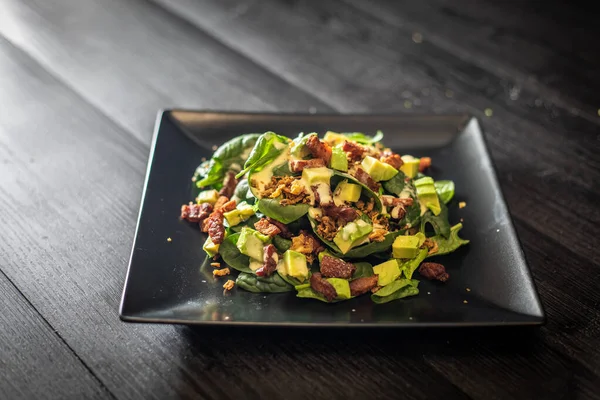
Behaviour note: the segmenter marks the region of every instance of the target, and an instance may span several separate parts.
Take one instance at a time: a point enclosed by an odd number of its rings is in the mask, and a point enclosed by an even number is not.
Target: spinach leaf
[[[281,274],[278,273],[281,279],[282,279],[289,284],[296,288],[300,287],[298,286],[306,285],[310,286],[310,285],[306,280],[302,282],[298,279],[289,275],[285,275]],[[309,276],[310,278],[310,274],[309,272]]]
[[[269,131],[261,135],[258,138],[249,156],[244,165],[244,169],[235,176],[239,178],[248,172],[259,170],[277,158],[285,149],[290,139],[284,136],[278,135],[276,133]]]
[[[402,226],[407,225],[411,227],[417,226],[421,218],[421,210],[420,205],[417,199],[415,198],[412,205],[406,208],[406,213],[403,219],[401,224]]]
[[[291,152],[294,156],[302,158],[308,155],[310,150],[306,147],[306,143],[311,136],[317,136],[316,132],[305,136],[301,132],[293,141],[293,146],[292,144]]]
[[[406,176],[402,171],[398,171],[396,175],[389,180],[382,183],[383,188],[388,192],[393,194],[399,196],[404,189],[406,184],[405,180]]]
[[[462,223],[459,223],[451,227],[449,237],[445,238],[441,236],[436,236],[429,238],[435,241],[438,247],[438,251],[426,257],[429,257],[447,254],[457,250],[460,246],[468,244],[471,241],[463,239],[459,237],[459,231],[463,228]]]
[[[364,277],[368,277],[374,275],[373,269],[371,264],[367,262],[359,262],[357,263],[353,263],[356,268],[356,270],[352,276],[352,280]]]
[[[377,304],[382,304],[398,299],[406,297],[418,295],[420,290],[416,287],[411,285],[407,285],[400,288],[392,293],[388,295],[383,297],[377,296],[378,291],[371,296],[372,301]]]
[[[209,186],[220,187],[227,171],[232,170],[237,173],[244,164],[248,156],[248,152],[253,148],[260,135],[258,134],[245,134],[232,139],[226,142],[216,150],[208,164],[203,163],[197,170],[198,175],[197,178],[201,175],[203,179],[195,181],[198,188]]]
[[[424,248],[425,249],[420,249],[416,257],[412,259],[400,263],[399,267],[403,274],[407,279],[411,279],[414,272],[419,266],[423,260],[427,257],[428,253],[428,249]]]
[[[264,198],[258,200],[256,208],[265,215],[285,224],[293,222],[306,214],[310,206],[307,204],[299,204],[283,206],[280,204],[278,199],[272,199]]]
[[[308,287],[304,287],[299,289],[297,292],[296,296],[300,298],[310,298],[322,301],[323,302],[328,303],[327,299],[320,293],[319,293],[315,291],[309,286]]]
[[[359,181],[354,177],[346,173],[341,172],[333,169],[333,176],[331,182],[331,187],[334,188],[342,179],[347,179],[349,183],[353,183],[358,185],[362,187],[361,194],[366,196],[375,200],[374,208],[379,211],[383,210],[382,209],[382,204],[379,195],[374,192],[367,186]]]
[[[444,237],[444,238],[448,238],[450,233],[450,226],[448,214],[448,209],[446,205],[440,200],[441,211],[439,215],[435,216],[429,209],[424,215],[421,216],[421,224],[420,231],[426,234],[427,223],[433,227],[436,235],[440,235]]]
[[[247,220],[242,222],[237,225],[229,228],[233,232],[241,232],[242,228],[247,227],[254,229],[254,223],[255,223],[260,219],[255,215],[251,215]]]
[[[291,176],[296,175],[290,170],[289,165],[289,164],[290,163],[286,162],[282,164],[273,168],[273,175],[276,176]]]
[[[241,272],[252,273],[252,271],[249,267],[250,260],[249,257],[241,253],[240,252],[236,245],[240,234],[236,233],[226,237],[219,247],[219,253],[224,261],[232,268],[237,270]]]
[[[237,185],[234,192],[234,196],[238,197],[241,201],[242,201],[246,200],[248,193],[249,189],[249,185],[248,181],[245,177],[244,179],[240,180]]]
[[[273,243],[277,250],[283,253],[289,249],[291,247],[292,243],[290,239],[285,239],[278,235],[277,235],[273,237]]]
[[[455,191],[455,185],[453,181],[449,180],[442,180],[438,181],[434,181],[434,185],[437,193],[441,201],[447,204],[451,201],[454,195]]]
[[[365,244],[359,246],[351,249],[342,256],[345,258],[363,258],[375,253],[386,251],[390,249],[396,237],[402,233],[400,230],[395,232],[391,232],[385,235],[385,239],[380,242],[372,242]]]
[[[357,142],[363,144],[372,144],[378,142],[382,140],[384,136],[382,131],[378,129],[375,136],[373,137],[368,136],[361,132],[357,132],[341,133],[349,139]]]
[[[292,291],[295,289],[281,278],[279,274],[275,273],[270,276],[261,277],[251,273],[240,273],[236,280],[236,284],[243,289],[255,293],[279,293]]]
[[[386,297],[400,289],[404,287],[409,286],[417,287],[419,282],[418,280],[405,279],[401,278],[394,281],[383,287],[373,294],[376,296],[381,297]]]

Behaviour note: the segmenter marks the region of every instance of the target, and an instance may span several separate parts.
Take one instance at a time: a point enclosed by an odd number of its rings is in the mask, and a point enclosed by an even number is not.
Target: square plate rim
[[[355,329],[368,328],[418,329],[439,328],[474,328],[544,326],[547,322],[547,315],[543,304],[528,261],[524,254],[521,240],[515,227],[505,195],[499,183],[496,164],[491,156],[488,140],[485,136],[480,119],[472,113],[465,112],[459,113],[428,113],[412,114],[390,113],[357,112],[341,113],[332,112],[324,113],[315,113],[292,111],[273,111],[201,109],[187,108],[162,108],[157,111],[149,151],[134,234],[131,248],[118,311],[120,320],[127,323],[142,323],[193,326],[230,327],[283,328],[287,327],[300,328],[351,328]],[[371,322],[358,324],[348,323],[318,322],[279,322],[275,323],[255,321],[209,321],[151,317],[144,316],[139,313],[133,314],[126,314],[124,310],[126,295],[139,228],[158,137],[161,125],[164,120],[171,117],[172,112],[180,112],[194,114],[210,114],[251,116],[255,117],[264,116],[299,117],[309,118],[320,117],[355,117],[411,119],[440,119],[457,118],[457,130],[463,130],[471,123],[476,123],[478,134],[482,141],[485,155],[490,161],[493,184],[499,188],[500,200],[509,213],[508,224],[511,232],[517,240],[519,249],[523,254],[523,258],[525,265],[525,272],[532,284],[533,300],[537,303],[540,315],[524,314],[529,320],[519,321],[498,322],[490,321],[464,322],[385,322],[381,323]],[[177,121],[171,120],[174,124],[179,125]]]

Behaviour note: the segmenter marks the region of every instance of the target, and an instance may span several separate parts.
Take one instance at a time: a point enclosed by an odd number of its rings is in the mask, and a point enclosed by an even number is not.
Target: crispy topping
[[[305,255],[309,263],[313,262],[317,254],[324,249],[323,245],[312,235],[306,231],[302,230],[298,236],[292,237],[292,244],[290,249],[301,253]]]
[[[310,281],[310,285],[313,290],[324,295],[328,302],[330,302],[338,295],[333,285],[323,278],[322,279],[321,273],[315,273],[311,275]]]
[[[231,198],[233,195],[238,182],[236,178],[235,177],[235,173],[231,171],[228,171],[224,179],[222,188],[219,192],[219,195]]]
[[[234,288],[235,282],[232,280],[227,280],[223,286],[224,289],[229,291],[230,290]]]
[[[334,238],[342,222],[339,220],[332,218],[328,216],[323,216],[318,218],[319,224],[317,227],[317,231],[318,235],[326,240],[332,241]]]
[[[359,200],[356,204],[356,208],[365,214],[369,214],[374,208],[374,200],[375,199],[371,198],[365,203],[363,200]]]
[[[212,267],[216,268],[220,268],[220,263],[216,262],[214,262],[210,264]]]
[[[279,177],[273,176],[270,181],[265,187],[261,194],[262,197],[275,198],[282,197],[280,204],[284,206],[301,203],[308,203],[310,200],[309,194],[305,190],[299,179],[291,176],[287,176]]]
[[[322,167],[326,166],[325,161],[320,158],[316,158],[308,160],[289,160],[289,167],[292,172],[301,172],[305,168],[311,168]]]
[[[449,278],[449,274],[446,272],[445,268],[442,264],[430,262],[425,262],[420,265],[418,272],[427,279],[432,280],[438,280],[442,282],[446,282]]]
[[[385,235],[388,231],[384,229],[375,229],[369,234],[368,238],[372,241],[377,242],[381,242],[385,240]]]
[[[349,283],[350,286],[351,296],[357,296],[367,292],[373,289],[377,286],[378,279],[378,275],[374,275],[369,277],[362,277],[354,280]]]
[[[331,146],[326,143],[322,141],[316,136],[310,136],[306,143],[306,147],[307,147],[314,158],[319,158],[323,160],[324,164],[328,164],[331,158],[332,152]]]
[[[333,277],[338,278],[349,279],[354,273],[356,271],[356,267],[352,263],[346,262],[338,258],[333,257],[325,255],[322,259],[320,263],[320,270],[323,276],[328,277]]]
[[[420,159],[419,166],[418,168],[419,172],[423,172],[428,168],[431,166],[432,161],[430,157],[421,157]]]
[[[275,246],[273,244],[269,244],[264,246],[263,259],[263,264],[256,272],[256,276],[269,276],[273,274],[276,270],[279,259]]]
[[[220,277],[225,276],[230,274],[230,269],[227,267],[222,269],[217,269],[213,270],[213,276],[216,277]]]
[[[181,214],[180,218],[188,220],[190,222],[194,222],[201,223],[209,216],[213,209],[213,206],[209,203],[195,204],[191,202],[187,205],[182,205],[181,210]]]
[[[428,248],[428,253],[429,255],[434,254],[438,252],[438,245],[436,241],[429,238],[428,238],[424,241],[423,245],[427,248]]]
[[[261,218],[260,220],[255,223],[254,224],[255,229],[261,233],[270,237],[273,237],[280,233],[281,233],[281,231],[278,226],[270,222],[265,218]]]
[[[386,163],[390,165],[396,169],[400,169],[400,168],[403,164],[403,160],[402,160],[400,155],[396,154],[393,154],[389,155],[385,155],[380,158],[380,162]]]

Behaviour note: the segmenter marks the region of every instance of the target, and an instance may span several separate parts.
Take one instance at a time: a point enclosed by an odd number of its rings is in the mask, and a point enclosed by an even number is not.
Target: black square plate
[[[192,324],[294,326],[394,327],[535,325],[544,324],[545,317],[527,264],[501,191],[477,120],[468,116],[339,115],[261,114],[171,110],[159,113],[152,146],[136,232],[119,314],[124,321],[137,322]],[[461,236],[471,241],[469,245],[442,259],[452,278],[444,284],[421,280],[420,295],[379,305],[372,303],[368,295],[333,305],[296,297],[294,293],[272,294],[255,294],[236,289],[224,295],[222,287],[225,278],[213,279],[211,267],[202,249],[205,236],[194,225],[179,220],[180,206],[192,198],[191,176],[203,157],[210,157],[214,146],[242,133],[272,131],[294,137],[300,132],[355,131],[372,133],[379,129],[385,133],[384,144],[401,153],[432,157],[434,165],[431,174],[435,179],[453,179],[456,184],[455,200],[449,205],[451,224],[464,220]],[[460,209],[457,201],[466,201],[467,207]]]

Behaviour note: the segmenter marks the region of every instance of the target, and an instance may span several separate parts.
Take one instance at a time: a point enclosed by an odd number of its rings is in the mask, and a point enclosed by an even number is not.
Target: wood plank
[[[584,114],[591,120],[599,122],[597,112],[600,96],[590,86],[600,86],[600,79],[595,72],[598,68],[598,60],[593,57],[597,52],[597,44],[591,39],[599,34],[597,24],[589,18],[580,4],[561,2],[544,3],[533,1],[503,2],[481,1],[475,6],[468,6],[464,3],[444,0],[433,0],[422,2],[377,0],[367,3],[356,0],[343,0],[385,22],[412,32],[419,32],[424,39],[506,80],[505,85],[506,97],[519,96],[522,87],[541,94],[537,107],[542,107],[541,100],[548,106],[555,104],[564,109]]]
[[[594,232],[600,221],[600,212],[596,206],[600,192],[595,182],[600,181],[600,165],[596,156],[600,150],[600,143],[597,139],[597,125],[573,115],[532,108],[526,105],[540,94],[523,90],[518,101],[506,100],[498,77],[426,42],[418,45],[411,40],[411,32],[392,26],[381,27],[383,22],[336,1],[309,2],[305,1],[286,2],[274,1],[249,2],[238,0],[202,1],[180,0],[155,0],[170,10],[191,21],[265,67],[343,111],[446,112],[470,112],[482,119],[503,187],[507,192],[509,207],[515,216],[543,229],[544,222],[539,216],[555,215],[573,221],[569,205],[574,203],[585,217],[575,220],[576,227],[566,236],[554,229],[547,232],[555,241],[586,255],[596,263],[600,260],[600,248],[587,246],[587,232]],[[487,106],[493,110],[493,118],[487,118],[482,112]],[[409,111],[404,108],[405,97],[413,103]],[[452,98],[447,97],[448,88],[453,90]]]
[[[6,173],[0,176],[0,212],[6,239],[0,243],[0,252],[7,256],[2,268],[117,398],[304,398],[308,385],[324,398],[360,398],[384,388],[381,398],[393,398],[401,390],[406,398],[448,397],[465,398],[462,392],[414,355],[410,360],[398,358],[375,344],[356,349],[346,344],[335,347],[336,341],[323,342],[319,337],[308,338],[300,331],[294,337],[280,332],[281,340],[266,333],[255,333],[263,342],[253,342],[246,331],[238,331],[237,336],[206,333],[185,335],[180,327],[164,325],[134,325],[122,323],[118,317],[118,307],[135,224],[148,149],[7,42],[0,39],[0,95],[4,105],[0,111],[0,160],[6,160]],[[299,107],[307,108],[311,102],[301,103],[302,95],[292,97]],[[44,215],[43,223],[38,222],[38,215]],[[364,381],[377,373],[378,378]]]
[[[80,399],[111,398],[112,396],[77,357],[48,324],[5,276],[0,271],[0,344],[0,386],[3,398],[16,400],[37,398],[54,399],[76,398]]]
[[[89,0],[74,2],[70,0],[57,0],[50,2],[43,0],[0,0],[0,33],[15,45],[21,48],[88,101],[146,143],[150,141],[156,112],[163,108],[220,109],[300,111],[307,112],[310,107],[326,110],[330,109],[313,97],[303,93],[236,53],[230,50],[187,23],[149,2],[112,0],[100,2]]]

